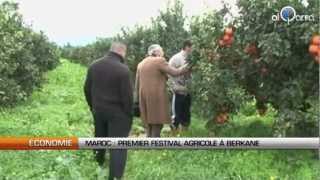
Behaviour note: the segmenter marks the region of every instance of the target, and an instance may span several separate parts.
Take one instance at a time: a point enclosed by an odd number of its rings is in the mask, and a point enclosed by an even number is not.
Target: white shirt
[[[184,94],[185,95],[189,93],[188,87],[191,81],[191,75],[189,74],[185,74],[187,75],[183,75],[175,77],[169,76],[169,86],[173,92],[180,94]],[[188,63],[187,56],[187,55],[183,50],[181,51],[170,58],[169,62],[169,66],[176,68],[179,68],[184,65]]]

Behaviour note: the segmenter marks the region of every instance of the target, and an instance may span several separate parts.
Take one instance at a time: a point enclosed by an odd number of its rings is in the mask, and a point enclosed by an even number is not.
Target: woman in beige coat
[[[189,70],[187,66],[184,66],[178,69],[170,67],[163,56],[163,51],[160,45],[151,45],[148,49],[148,56],[138,64],[136,75],[136,81],[135,85],[136,87],[137,99],[139,100],[140,116],[146,128],[148,137],[160,137],[161,130],[164,124],[171,124],[171,119],[169,113],[169,101],[166,88],[167,76],[168,74],[172,76],[178,76],[188,72]]]

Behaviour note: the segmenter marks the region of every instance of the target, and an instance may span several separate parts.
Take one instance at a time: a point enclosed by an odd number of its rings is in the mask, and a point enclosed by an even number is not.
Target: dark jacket
[[[124,59],[119,55],[111,51],[110,53],[95,62],[89,67],[85,83],[84,90],[86,99],[89,106],[91,110],[103,111],[106,110],[112,111],[115,113],[123,113],[127,114],[130,118],[132,117],[133,101],[133,93],[132,84],[130,76],[130,71],[127,65],[124,64]]]

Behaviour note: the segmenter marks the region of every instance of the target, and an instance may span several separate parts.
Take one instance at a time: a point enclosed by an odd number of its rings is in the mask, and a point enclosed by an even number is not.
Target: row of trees
[[[68,44],[60,48],[61,52],[61,56],[65,58],[70,59],[71,61],[85,65],[89,65],[92,61],[105,55],[109,49],[112,41],[112,38],[98,38],[94,43],[86,45],[87,46],[72,46]]]
[[[158,43],[165,49],[167,58],[171,56],[175,53],[180,50],[182,42],[188,38],[190,38],[190,33],[185,28],[186,18],[183,12],[183,6],[181,2],[178,1],[171,4],[169,3],[164,11],[160,11],[159,15],[151,20],[151,25],[146,27],[145,26],[137,25],[132,29],[124,27],[117,36],[110,38],[99,38],[96,42],[83,46],[75,46],[67,45],[62,48],[62,56],[84,65],[88,65],[98,58],[104,55],[108,51],[110,44],[113,40],[125,42],[128,46],[128,63],[130,67],[134,72],[137,65],[146,55],[147,49],[151,44]]]
[[[228,113],[237,112],[243,103],[254,100],[261,115],[265,113],[269,104],[278,111],[274,126],[274,135],[279,136],[316,136],[318,127],[317,119],[319,112],[319,67],[313,56],[308,53],[308,47],[311,39],[315,34],[319,34],[319,5],[316,0],[310,0],[306,3],[297,0],[271,1],[247,0],[238,0],[239,16],[233,17],[231,22],[225,23],[224,18],[233,16],[226,5],[221,11],[213,11],[191,18],[186,18],[183,13],[183,7],[180,1],[171,4],[157,17],[152,20],[152,24],[148,27],[138,26],[133,29],[124,29],[115,39],[120,39],[128,44],[128,64],[134,72],[137,65],[145,56],[147,47],[151,44],[158,43],[164,46],[167,58],[179,51],[181,42],[186,39],[192,39],[194,46],[194,50],[191,60],[195,64],[194,69],[193,94],[197,112],[202,115],[210,121],[223,122],[228,119]],[[307,14],[314,14],[316,21],[295,22],[287,23],[280,21],[275,22],[271,20],[272,15],[277,14],[285,5],[292,5],[298,13]],[[73,58],[86,65],[94,59],[87,58],[88,56]]]
[[[17,102],[26,98],[31,93],[34,88],[39,86],[43,79],[43,73],[53,68],[59,63],[59,54],[57,46],[49,42],[47,37],[42,33],[36,33],[23,23],[21,15],[17,11],[18,5],[13,3],[5,2],[0,5],[0,107],[5,106],[12,105]]]

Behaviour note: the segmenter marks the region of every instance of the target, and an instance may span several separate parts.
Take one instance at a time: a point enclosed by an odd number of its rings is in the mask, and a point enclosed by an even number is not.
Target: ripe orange
[[[232,37],[232,36],[225,34],[223,37],[223,41],[228,42]]]
[[[232,38],[231,36],[230,39],[226,41],[225,42],[226,45],[232,45],[232,44],[234,40],[233,36]]]
[[[320,46],[320,35],[315,35],[314,37],[313,35],[311,42],[313,45],[317,45]]]
[[[227,28],[226,28],[224,32],[226,36],[227,35],[232,36],[233,34],[233,29],[229,27]]]
[[[313,44],[312,43],[309,47],[309,53],[312,55],[317,55],[318,51],[318,46]]]

